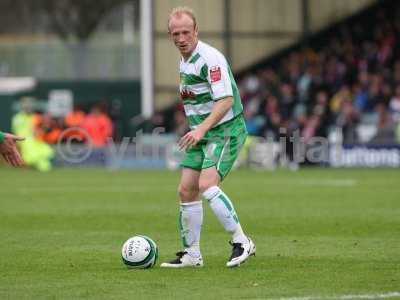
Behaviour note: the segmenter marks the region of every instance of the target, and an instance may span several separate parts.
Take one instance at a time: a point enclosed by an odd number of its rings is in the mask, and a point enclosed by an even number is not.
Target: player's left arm
[[[191,146],[193,146],[202,139],[207,132],[215,125],[226,115],[233,105],[233,97],[229,96],[224,98],[220,99],[215,103],[211,112],[209,116],[195,129],[189,132],[180,139],[178,145],[180,149],[185,149]]]

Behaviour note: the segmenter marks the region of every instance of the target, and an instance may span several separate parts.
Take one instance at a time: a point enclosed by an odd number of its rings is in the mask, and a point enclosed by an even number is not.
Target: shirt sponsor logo
[[[210,68],[210,73],[211,83],[217,82],[221,80],[221,70],[219,66],[214,66]]]
[[[195,94],[191,91],[185,88],[183,88],[180,93],[181,100],[188,99],[188,98],[191,99],[195,99]]]

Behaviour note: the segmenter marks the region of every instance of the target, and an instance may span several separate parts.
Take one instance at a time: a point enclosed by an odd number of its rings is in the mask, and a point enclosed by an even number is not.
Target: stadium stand
[[[279,129],[284,128],[289,135],[295,130],[299,130],[306,141],[314,136],[327,137],[331,128],[341,128],[345,144],[369,143],[378,144],[392,144],[400,142],[400,53],[399,43],[400,39],[400,5],[398,1],[387,0],[379,2],[375,5],[333,26],[318,33],[238,74],[237,78],[240,86],[248,130],[251,135],[279,139]],[[181,120],[182,106],[177,104],[172,110],[174,118],[164,116],[165,120]],[[182,130],[182,124],[168,124],[167,128]],[[163,113],[157,115],[157,126],[160,126]],[[165,112],[171,116],[171,108]]]

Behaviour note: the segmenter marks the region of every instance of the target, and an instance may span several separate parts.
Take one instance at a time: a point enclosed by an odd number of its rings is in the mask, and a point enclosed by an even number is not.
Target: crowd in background
[[[106,145],[108,137],[113,137],[113,124],[111,119],[107,112],[107,107],[102,103],[96,103],[89,108],[88,112],[84,111],[81,107],[77,106],[65,115],[56,117],[48,112],[35,109],[35,100],[27,97],[20,100],[20,109],[14,116],[12,120],[12,130],[15,134],[26,138],[25,142],[20,144],[20,149],[22,157],[26,165],[37,169],[41,171],[49,171],[52,167],[52,160],[55,155],[55,149],[51,145],[62,143],[69,140],[75,143],[86,143],[90,142],[93,147],[102,147]]]
[[[312,43],[304,44],[278,60],[266,66],[250,72],[240,77],[238,82],[244,107],[244,113],[248,130],[251,135],[278,139],[282,131],[289,135],[297,129],[306,142],[314,136],[327,136],[330,129],[334,127],[342,129],[344,143],[364,143],[357,128],[361,124],[371,125],[375,130],[368,142],[392,144],[400,140],[400,11],[389,8],[382,8],[366,18],[339,25]],[[178,104],[154,116],[153,123],[158,126],[164,126],[169,130],[181,134],[187,129],[182,104]]]
[[[13,130],[18,131],[19,122],[17,122],[19,116],[29,116],[33,134],[35,138],[48,144],[56,144],[65,141],[70,137],[74,137],[75,142],[87,142],[89,139],[94,147],[101,147],[106,145],[108,137],[113,137],[113,123],[108,113],[107,105],[104,103],[96,103],[91,105],[86,109],[79,105],[74,106],[74,108],[64,116],[60,116],[56,117],[47,112],[35,110],[34,100],[27,98],[21,100],[20,111],[14,116],[13,125]]]
[[[342,140],[346,144],[371,143],[388,145],[400,142],[400,5],[380,7],[367,15],[355,17],[299,44],[257,66],[244,74],[239,74],[237,80],[244,108],[243,112],[250,135],[278,140],[283,135],[290,137],[297,131],[306,143],[314,137],[327,137],[332,129],[340,129]],[[106,145],[109,137],[120,140],[120,113],[116,113],[103,102],[93,104],[84,108],[77,106],[63,117],[55,117],[44,111],[35,111],[31,102],[24,99],[21,103],[21,110],[14,116],[12,124],[14,134],[28,138],[21,146],[21,152],[26,163],[44,171],[51,168],[51,160],[54,155],[54,147],[50,147],[73,136],[75,143],[79,140],[83,143],[90,141],[93,146],[101,148]],[[163,127],[167,133],[172,133],[182,136],[188,129],[182,101],[177,101],[175,105],[154,114],[150,120],[146,120],[141,117],[133,117],[130,123],[131,131],[142,127],[148,131],[155,127]]]
[[[266,67],[254,74],[248,74],[239,82],[245,107],[244,113],[250,133],[254,135],[271,135],[277,138],[279,128],[285,128],[288,132],[298,129],[306,141],[313,136],[327,136],[330,126],[342,127],[344,143],[359,143],[360,138],[356,129],[359,124],[373,124],[378,129],[370,142],[393,143],[400,114],[400,24],[398,19],[389,17],[397,13],[379,10],[370,22],[373,27],[360,23],[355,26],[347,25],[340,26],[338,31],[325,37],[321,42],[323,46],[318,49],[308,47],[291,53],[280,61],[277,68]]]

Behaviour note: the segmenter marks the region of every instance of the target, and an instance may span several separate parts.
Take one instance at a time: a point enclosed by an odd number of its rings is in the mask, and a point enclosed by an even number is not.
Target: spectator
[[[103,112],[101,110],[99,106],[95,105],[90,112],[85,118],[82,124],[82,127],[86,132],[90,139],[90,143],[96,147],[102,147],[106,146],[107,142],[107,138],[112,137],[113,132],[112,123],[109,117]]]
[[[357,143],[359,140],[358,135],[356,130],[356,126],[358,121],[358,112],[352,104],[351,99],[347,98],[344,102],[341,103],[341,108],[339,113],[336,119],[336,125],[342,129],[343,139],[344,144],[350,144]]]
[[[264,114],[266,118],[266,124],[265,122],[264,132],[265,132],[264,136],[269,136],[273,138],[274,140],[278,140],[279,138],[279,129],[281,125],[281,117],[279,109],[279,105],[277,97],[273,95],[269,95],[266,100],[265,103],[264,110]]]
[[[400,121],[400,84],[396,87],[394,96],[391,99],[389,104],[389,108],[392,115],[392,119],[396,122],[399,123]]]
[[[48,114],[35,114],[33,119],[35,131],[35,136],[40,140],[48,144],[56,144],[61,136],[62,132],[62,126],[59,121],[53,118]]]
[[[69,112],[64,118],[64,124],[67,130],[65,134],[65,138],[72,138],[76,140],[77,141],[84,141],[86,137],[84,133],[83,133],[81,129],[86,116],[86,114],[83,110],[79,105],[74,105],[73,111]]]
[[[376,134],[371,141],[372,143],[377,144],[392,144],[395,140],[395,125],[392,120],[390,115],[384,103],[379,103],[376,108],[376,109],[378,116],[377,132]]]
[[[21,111],[14,116],[12,120],[12,129],[15,134],[19,136],[23,136],[26,138],[25,142],[20,144],[20,149],[21,155],[26,165],[35,168],[40,171],[50,171],[52,167],[51,161],[54,155],[54,150],[46,143],[38,139],[36,135],[33,112],[33,100],[30,98],[23,98],[21,101]]]

